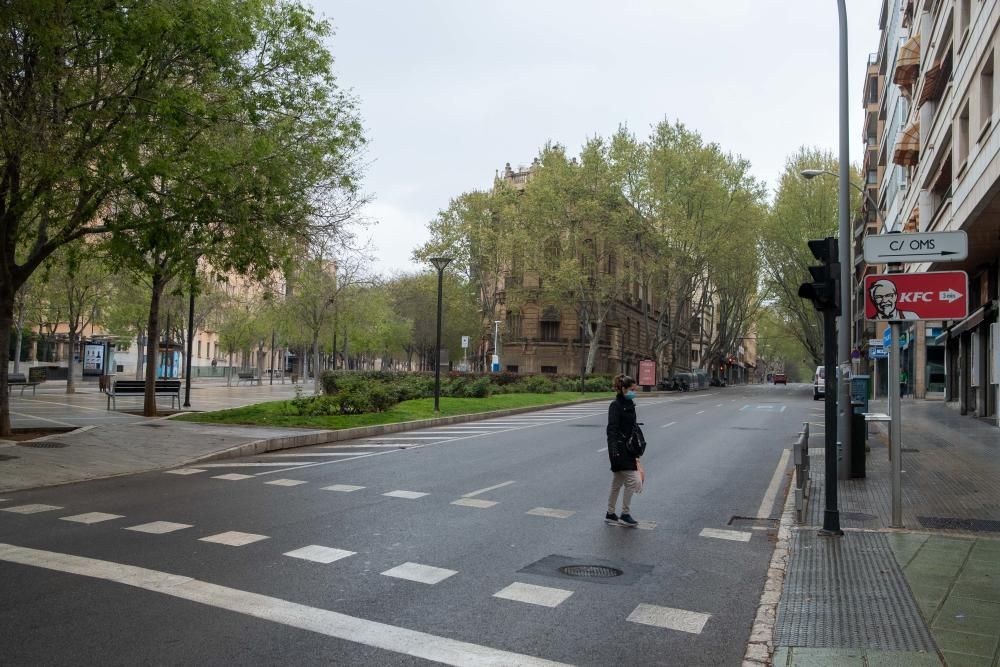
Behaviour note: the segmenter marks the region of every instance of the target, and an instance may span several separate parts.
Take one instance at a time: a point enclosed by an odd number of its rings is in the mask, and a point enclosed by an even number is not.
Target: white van
[[[825,397],[825,366],[817,366],[814,376],[813,382],[814,394],[814,400],[819,400]]]

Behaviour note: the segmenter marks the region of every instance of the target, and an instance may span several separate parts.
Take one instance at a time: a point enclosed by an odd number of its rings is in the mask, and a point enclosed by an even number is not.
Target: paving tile
[[[790,652],[788,666],[793,667],[864,667],[862,651],[858,649],[842,649],[794,647]]]
[[[971,550],[970,558],[991,560],[1000,559],[1000,540],[985,540],[979,539]]]
[[[995,618],[983,617],[965,614],[949,614],[939,613],[933,624],[934,629],[945,629],[1000,637],[1000,624]]]
[[[927,652],[888,651],[869,649],[864,649],[864,656],[867,667],[941,667],[941,662],[936,654]]]
[[[291,557],[326,564],[354,555],[356,552],[316,545],[310,545],[282,554]]]
[[[152,534],[164,534],[192,527],[192,525],[163,521],[156,521],[126,528],[128,530]]]
[[[913,567],[912,565],[904,568],[904,573],[908,581],[912,582],[911,585],[920,586],[949,587],[955,580],[958,572],[942,572],[934,568],[926,567]]]
[[[122,515],[111,514],[99,512],[91,512],[78,515],[64,517],[60,517],[60,520],[85,524],[90,524],[102,522],[125,517]]]
[[[972,539],[954,538],[935,535],[931,535],[924,544],[924,549],[954,549],[959,550],[966,554],[976,541]]]
[[[790,656],[790,649],[787,647],[776,647],[772,659],[773,667],[787,667]]]
[[[631,613],[625,621],[639,624],[652,626],[695,634],[700,634],[711,615],[699,612],[647,604],[639,604]]]
[[[966,563],[962,571],[963,576],[970,575],[979,576],[986,575],[990,575],[995,579],[1000,580],[1000,555],[996,559],[970,560]]]
[[[946,651],[942,651],[948,666],[949,667],[991,667],[993,663],[992,659]]]
[[[990,602],[950,595],[942,608],[942,613],[948,613],[954,615],[959,613],[964,614],[978,616],[1000,620],[1000,603],[996,602]]]
[[[381,573],[382,575],[397,578],[428,584],[436,584],[458,573],[452,570],[419,564],[411,562],[408,562],[390,569]]]
[[[562,589],[540,586],[519,582],[515,582],[493,595],[493,597],[553,608],[560,604],[572,595],[573,591]]]
[[[1000,587],[991,588],[980,585],[973,582],[964,581],[960,581],[953,587],[953,594],[962,597],[994,602],[1000,602]]]
[[[941,650],[978,656],[992,658],[996,650],[999,641],[997,636],[991,636],[941,629],[933,629],[933,635],[938,645]]]

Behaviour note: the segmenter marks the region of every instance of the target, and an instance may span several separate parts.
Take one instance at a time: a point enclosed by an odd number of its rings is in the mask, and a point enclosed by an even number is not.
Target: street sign
[[[963,231],[869,235],[864,238],[864,260],[870,264],[940,262],[960,261],[967,258],[967,234]]]
[[[883,347],[888,348],[891,344],[891,328],[887,327],[884,332],[883,336],[882,345]]]
[[[865,317],[869,320],[893,321],[908,320],[945,320],[964,319],[968,313],[968,275],[961,271],[946,272],[906,273],[871,275],[865,277]]]
[[[462,336],[461,339],[461,347],[466,350],[469,346],[470,337],[468,336]]]
[[[875,360],[878,359],[886,359],[888,356],[888,348],[882,347],[869,347],[869,359]]]
[[[887,344],[884,339],[869,339],[868,342],[869,347],[876,347],[888,345]],[[887,332],[889,331],[887,328]]]

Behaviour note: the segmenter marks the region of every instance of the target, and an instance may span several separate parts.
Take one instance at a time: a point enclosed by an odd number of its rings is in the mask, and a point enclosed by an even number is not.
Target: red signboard
[[[643,360],[639,362],[639,373],[638,384],[641,386],[653,386],[656,384],[655,379],[656,362],[652,360]]]
[[[901,273],[865,276],[865,318],[871,320],[947,320],[964,319],[968,313],[968,275],[962,271],[921,273]]]

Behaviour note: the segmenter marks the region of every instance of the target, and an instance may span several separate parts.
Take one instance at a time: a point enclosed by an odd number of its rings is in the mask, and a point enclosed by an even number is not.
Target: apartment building
[[[908,265],[906,271],[965,270],[970,278],[970,316],[961,321],[915,322],[907,327],[908,343],[903,357],[916,398],[940,396],[964,413],[996,421],[998,369],[998,260],[1000,253],[1000,98],[994,75],[1000,43],[1000,0],[885,0],[881,19],[882,37],[877,60],[887,79],[883,86],[879,113],[887,118],[880,144],[893,150],[879,188],[887,231],[922,232],[965,230],[969,239],[969,259],[960,263]],[[893,123],[897,111],[902,121],[901,129]]]

